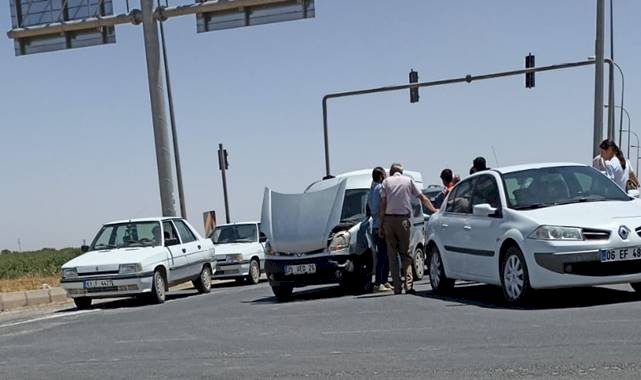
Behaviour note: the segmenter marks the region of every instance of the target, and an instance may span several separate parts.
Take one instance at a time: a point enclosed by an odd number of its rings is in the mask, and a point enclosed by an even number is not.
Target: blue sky
[[[202,230],[202,210],[215,209],[224,220],[222,188],[216,155],[218,143],[224,143],[230,153],[229,188],[232,220],[258,219],[264,186],[285,192],[297,192],[324,175],[321,99],[325,93],[406,82],[411,67],[419,72],[421,81],[521,68],[527,52],[535,53],[537,65],[579,60],[594,54],[595,1],[581,0],[551,1],[450,1],[316,0],[315,19],[196,34],[194,17],[172,18],[166,27],[189,221]],[[0,38],[0,178],[0,248],[17,249],[17,238],[24,248],[77,246],[85,239],[90,240],[103,222],[160,214],[160,205],[142,33],[140,26],[125,25],[117,27],[117,44],[15,58],[11,39]],[[524,89],[524,78],[517,77],[421,90],[420,103],[410,105],[406,91],[330,101],[329,110],[332,168],[335,173],[401,161],[408,169],[422,171],[427,183],[438,183],[438,174],[445,166],[465,175],[475,155],[486,155],[491,166],[496,166],[491,147],[495,148],[500,165],[541,161],[573,161],[589,163],[591,152],[594,82],[593,66],[569,71],[536,74],[536,89]],[[615,58],[626,74],[625,105],[634,120],[640,99],[641,31],[638,23],[641,1],[615,0]],[[10,28],[9,5],[0,6],[0,25]],[[123,10],[124,1],[115,1],[116,10]]]

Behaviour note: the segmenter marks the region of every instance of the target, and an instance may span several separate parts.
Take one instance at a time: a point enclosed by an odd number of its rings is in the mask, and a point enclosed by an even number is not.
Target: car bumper
[[[344,255],[328,255],[312,258],[280,259],[265,259],[265,271],[271,286],[302,287],[312,285],[338,283],[347,272],[353,272],[354,268],[353,263],[350,256]],[[301,264],[314,264],[316,269],[315,273],[295,274],[286,274],[286,266]]]
[[[61,280],[61,287],[66,290],[68,296],[74,298],[80,297],[103,298],[131,296],[150,292],[152,287],[153,279],[153,271],[147,273],[143,273],[131,275],[105,276],[66,278]],[[86,281],[91,281],[94,280],[111,280],[112,286],[94,287],[86,288]]]
[[[246,261],[238,263],[216,263],[216,270],[212,278],[217,279],[234,278],[239,277],[248,276],[250,267],[249,261]]]
[[[637,248],[641,245],[632,243],[611,245],[605,242],[590,245],[583,243],[577,245],[569,244],[537,243],[530,247],[531,259],[528,263],[530,282],[533,288],[552,288],[599,285],[634,282],[641,282],[641,259],[601,263],[600,250],[606,248]]]

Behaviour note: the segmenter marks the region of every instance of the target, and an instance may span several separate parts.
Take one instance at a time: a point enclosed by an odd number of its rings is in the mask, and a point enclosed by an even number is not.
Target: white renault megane
[[[510,302],[521,302],[532,289],[555,288],[620,283],[630,283],[637,292],[641,292],[641,200],[629,196],[609,179],[592,168],[583,165],[554,163],[523,165],[479,172],[460,182],[449,194],[442,209],[429,220],[428,233],[429,274],[433,290],[440,293],[451,289],[456,279],[476,281],[501,286],[505,297]]]

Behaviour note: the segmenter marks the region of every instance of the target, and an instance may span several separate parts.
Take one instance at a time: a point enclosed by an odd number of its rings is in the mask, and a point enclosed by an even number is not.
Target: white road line
[[[335,335],[352,334],[375,333],[401,332],[406,331],[420,331],[433,330],[435,327],[419,327],[415,328],[408,328],[386,329],[359,330],[341,331],[326,331],[320,333],[323,335]]]
[[[162,339],[158,338],[156,339],[150,339],[128,340],[121,340],[114,342],[117,344],[143,343],[160,343],[173,342],[192,341],[196,341],[196,339],[192,338],[170,338]]]
[[[95,309],[93,310],[87,310],[67,312],[40,317],[27,320],[10,323],[0,325],[0,329],[5,328],[17,326],[41,321],[61,318],[66,317],[83,314],[99,311]]]

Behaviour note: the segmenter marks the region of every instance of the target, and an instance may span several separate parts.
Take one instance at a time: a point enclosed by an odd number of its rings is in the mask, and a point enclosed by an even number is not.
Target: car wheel
[[[454,284],[454,280],[447,278],[440,253],[436,246],[432,246],[430,250],[429,261],[429,276],[432,289],[434,293],[441,294],[445,293],[453,288]]]
[[[92,303],[92,299],[88,297],[79,297],[73,299],[75,305],[77,309],[81,310],[85,310],[90,308]]]
[[[211,290],[211,276],[212,276],[210,267],[206,264],[202,269],[198,278],[192,282],[199,293],[209,293]]]
[[[282,302],[290,300],[292,295],[293,289],[292,287],[282,286],[272,286],[272,290],[276,298],[279,302]]]
[[[641,293],[641,283],[630,283],[631,287],[638,293]]]
[[[513,246],[508,248],[505,256],[502,262],[501,271],[501,282],[504,296],[507,301],[511,303],[519,303],[523,301],[531,291],[526,263],[522,253],[518,247]]]
[[[353,272],[345,272],[342,279],[339,282],[340,285],[346,292],[357,295],[367,293],[372,290],[372,265],[371,254],[365,253],[359,257],[354,258],[353,261],[354,268]]]
[[[424,275],[425,263],[425,255],[422,248],[418,247],[415,252],[413,263],[413,274],[414,280],[418,281],[423,279]]]
[[[150,297],[151,302],[156,304],[160,304],[165,302],[166,294],[165,289],[166,291],[165,279],[160,270],[156,270],[153,275],[152,291]]]
[[[248,279],[250,284],[258,284],[260,279],[260,267],[259,263],[257,259],[253,259],[250,261],[249,274],[247,278]]]

